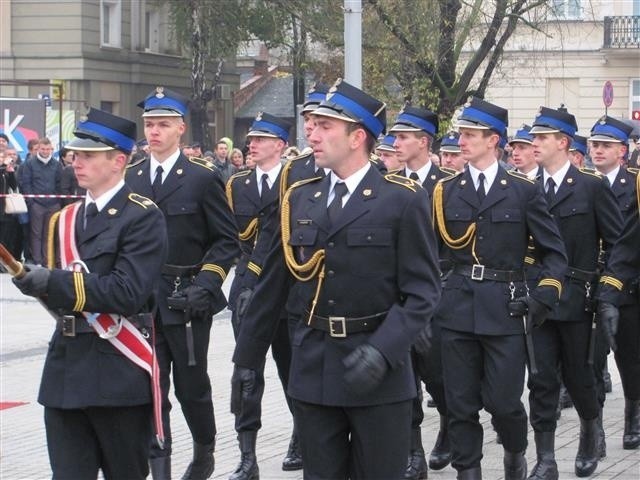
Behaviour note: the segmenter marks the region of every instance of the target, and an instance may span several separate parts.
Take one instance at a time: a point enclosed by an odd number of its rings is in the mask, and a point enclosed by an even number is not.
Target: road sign
[[[634,120],[640,120],[640,110],[633,110],[632,113],[631,118]]]
[[[602,96],[604,105],[608,108],[612,105],[614,96],[613,87],[612,82],[608,81],[604,84]]]

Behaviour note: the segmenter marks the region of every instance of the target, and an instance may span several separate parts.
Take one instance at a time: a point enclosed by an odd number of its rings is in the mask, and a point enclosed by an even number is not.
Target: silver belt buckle
[[[482,281],[484,277],[484,272],[485,266],[480,264],[473,264],[472,267],[471,275],[471,279],[477,281]]]
[[[346,333],[346,321],[345,317],[329,316],[329,332],[331,337],[338,338],[346,338],[347,334]]]
[[[76,332],[75,325],[76,317],[73,315],[62,315],[62,335],[66,337],[76,337]]]

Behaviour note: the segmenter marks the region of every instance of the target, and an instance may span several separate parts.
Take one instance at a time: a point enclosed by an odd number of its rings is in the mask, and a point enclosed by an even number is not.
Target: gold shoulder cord
[[[59,218],[61,214],[61,210],[54,213],[51,217],[49,221],[48,229],[47,246],[47,267],[50,269],[54,269],[56,260],[55,257],[55,250],[56,230],[56,226]]]
[[[280,186],[279,197],[281,202],[287,190],[288,178],[289,172],[291,168],[292,164],[292,160],[288,160],[285,164],[282,169],[280,179]]]
[[[437,226],[441,236],[444,241],[450,248],[458,250],[466,247],[474,240],[474,236],[476,229],[476,223],[471,223],[464,234],[460,237],[456,239],[450,236],[446,228],[446,222],[443,205],[443,182],[438,182],[435,186],[433,196],[433,221]]]
[[[239,177],[249,175],[243,172],[233,175],[227,182],[225,188],[225,192],[228,204],[232,212],[234,212],[233,193],[233,189],[232,185],[234,180]],[[239,232],[239,239],[242,241],[247,241],[251,239],[257,232],[258,228],[258,218],[253,218],[250,222],[247,227],[243,232]]]
[[[293,276],[299,281],[306,282],[318,276],[318,283],[310,312],[308,323],[309,323],[314,313],[317,302],[324,277],[324,266],[325,250],[321,249],[317,250],[308,261],[303,264],[298,263],[295,258],[292,247],[288,244],[291,236],[290,227],[290,210],[289,199],[292,192],[295,188],[318,179],[313,178],[294,183],[285,193],[282,201],[281,210],[281,227],[282,243],[286,265]]]

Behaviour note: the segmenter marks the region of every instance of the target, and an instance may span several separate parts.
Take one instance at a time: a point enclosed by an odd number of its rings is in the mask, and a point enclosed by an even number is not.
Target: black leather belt
[[[194,276],[198,274],[202,266],[201,264],[195,265],[184,266],[176,265],[166,264],[162,266],[161,274],[174,277],[187,277]]]
[[[453,273],[465,276],[477,281],[488,280],[502,282],[509,282],[522,281],[526,278],[522,270],[515,271],[490,269],[482,265],[455,265],[453,268]]]
[[[384,311],[373,315],[361,317],[345,317],[335,316],[325,317],[317,315],[311,316],[308,325],[313,328],[327,332],[333,337],[339,338],[343,338],[350,334],[375,330],[382,323],[388,312]]]
[[[78,334],[91,333],[97,333],[95,330],[84,317],[72,315],[62,315],[56,318],[56,330],[61,332],[63,336],[70,337],[74,337]],[[126,318],[132,325],[143,333],[143,336],[150,334],[153,320],[151,313],[139,313]]]
[[[565,275],[570,278],[585,282],[589,282],[592,283],[597,280],[598,276],[596,272],[587,271],[579,269],[569,266]]]

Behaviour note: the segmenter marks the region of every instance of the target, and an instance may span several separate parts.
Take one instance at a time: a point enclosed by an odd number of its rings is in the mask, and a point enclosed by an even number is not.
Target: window
[[[100,110],[110,113],[114,114],[114,102],[110,101],[101,101],[100,104]]]
[[[159,15],[158,11],[145,11],[145,39],[144,46],[146,51],[159,52]]]
[[[580,19],[582,16],[581,0],[552,0],[551,5],[551,12],[554,19],[564,20],[573,19],[571,20]]]
[[[120,48],[121,44],[121,0],[101,0],[101,8],[100,13],[101,19],[101,45],[104,46]]]
[[[640,112],[640,79],[632,79],[631,82],[630,108],[631,112]]]

